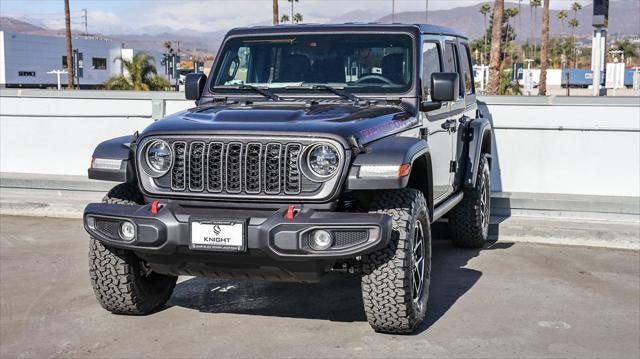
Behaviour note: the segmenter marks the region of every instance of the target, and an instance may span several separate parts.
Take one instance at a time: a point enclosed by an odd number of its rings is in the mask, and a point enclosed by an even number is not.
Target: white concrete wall
[[[600,195],[611,196],[640,196],[640,98],[588,98],[484,97],[489,115],[495,129],[492,183],[494,191]],[[193,106],[193,102],[182,100],[180,93],[144,93],[87,91],[73,92],[0,90],[0,172],[85,175],[94,148],[101,141],[141,130],[162,114],[156,112],[163,105],[167,115]]]
[[[496,99],[486,98],[494,128],[494,167],[492,173],[492,186],[494,191],[603,195],[614,196],[640,196],[640,98],[635,99],[636,106],[610,104],[606,106],[566,104],[526,106],[513,103],[501,103]]]

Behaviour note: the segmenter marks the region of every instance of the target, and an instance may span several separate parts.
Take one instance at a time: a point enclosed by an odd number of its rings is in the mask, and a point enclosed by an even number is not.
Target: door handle
[[[457,129],[456,124],[456,120],[454,119],[449,119],[442,123],[441,127],[445,130],[452,132],[456,132]]]

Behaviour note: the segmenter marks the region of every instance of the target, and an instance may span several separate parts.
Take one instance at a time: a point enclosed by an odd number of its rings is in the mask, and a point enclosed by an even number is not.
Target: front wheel
[[[165,275],[152,272],[144,262],[131,251],[106,245],[94,238],[90,238],[89,255],[89,270],[90,278],[96,298],[103,308],[115,314],[121,314],[140,315],[152,312],[162,307],[171,296],[177,280],[176,276]],[[127,183],[123,183],[113,188],[103,199],[103,203],[130,205],[141,204],[142,196],[135,185]]]
[[[431,236],[429,216],[424,195],[419,191],[411,188],[393,191],[387,191],[377,195],[370,204],[370,212],[386,214],[392,218],[392,236],[387,247],[363,257],[362,295],[367,319],[373,329],[380,332],[403,334],[413,332],[425,317],[429,291],[431,264]]]

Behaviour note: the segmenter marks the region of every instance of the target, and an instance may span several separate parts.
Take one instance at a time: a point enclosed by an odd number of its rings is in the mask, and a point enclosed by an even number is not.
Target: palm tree
[[[573,18],[569,20],[568,24],[571,29],[572,35],[571,34],[572,47],[574,66],[575,67],[577,67],[577,52],[575,44],[576,44],[575,37],[575,30],[579,25],[577,18]]]
[[[543,19],[542,38],[541,61],[541,69],[539,85],[539,95],[546,96],[546,84],[547,72],[549,49],[549,0],[544,0],[543,11]]]
[[[297,23],[295,24],[302,22],[303,20],[303,15],[300,13],[296,13],[293,17],[293,22]]]
[[[482,61],[481,63],[484,67],[484,63],[486,59],[486,53],[485,53],[487,45],[487,14],[491,11],[491,7],[489,3],[485,3],[480,6],[480,8],[479,12],[483,15],[484,19],[484,45],[482,51]]]
[[[74,84],[73,61],[72,39],[71,36],[70,11],[69,0],[64,0],[65,10],[65,32],[67,53],[66,57],[67,77],[68,84],[66,89],[72,89],[76,86]]]
[[[121,56],[115,58],[114,62],[119,60],[126,71],[126,75],[118,75],[110,78],[101,86],[106,90],[133,90],[137,91],[164,90],[172,85],[163,77],[157,75],[157,71],[154,63],[154,59],[142,51],[141,52],[134,55],[131,60],[126,59]]]
[[[571,7],[571,9],[574,13],[574,17],[577,18],[577,13],[582,9],[582,5],[578,2],[574,2]]]
[[[630,62],[632,58],[638,57],[638,48],[632,43],[627,39],[622,40],[617,40],[612,48],[622,51],[623,59],[624,57],[625,62]]]
[[[299,2],[299,0],[286,0],[291,3],[291,17],[293,20],[294,14],[294,2]]]
[[[491,95],[497,95],[499,92],[501,60],[501,52],[502,26],[499,26],[502,22],[504,11],[504,0],[495,0],[494,5],[494,9],[492,19],[493,24],[492,31],[491,47],[489,69],[489,80],[487,86],[487,93]]]
[[[273,0],[272,7],[272,19],[273,25],[278,25],[279,21],[279,17],[278,0]]]
[[[564,24],[565,20],[568,16],[568,12],[565,10],[560,10],[557,15],[557,19],[561,22],[561,26],[562,30],[561,31],[561,35],[564,36]]]
[[[541,5],[541,0],[530,0],[530,10],[534,19],[531,24],[531,33],[533,45],[533,57],[532,57],[535,61],[536,57],[537,48],[536,41],[534,40],[535,36],[534,34],[535,28],[536,23],[537,25],[537,10]]]
[[[515,38],[515,31],[513,27],[514,26],[507,26],[506,29],[506,46],[505,51],[509,51],[510,52],[510,56],[513,62],[513,53],[511,43],[511,37],[512,35],[514,40]],[[505,9],[504,14],[506,17],[507,24],[509,21],[509,19],[514,18],[519,15],[520,11],[519,9],[515,8],[509,8]],[[511,29],[511,35],[509,32]]]
[[[285,23],[290,21],[290,19],[288,15],[287,14],[283,14],[280,18],[280,23]]]
[[[571,9],[574,13],[574,19],[573,19],[569,21],[569,25],[572,29],[572,36],[574,44],[573,46],[574,58],[574,67],[578,66],[577,65],[577,50],[575,46],[575,30],[579,25],[579,23],[577,19],[579,10],[582,10],[582,6],[580,2],[575,2],[571,5]]]
[[[566,10],[562,10],[558,12],[557,17],[561,24],[561,36],[563,39],[564,35],[564,26],[565,20],[568,16],[568,12]],[[564,68],[564,64],[566,60],[564,60],[563,62],[563,66]],[[565,58],[566,56],[566,54],[562,54],[564,55]]]

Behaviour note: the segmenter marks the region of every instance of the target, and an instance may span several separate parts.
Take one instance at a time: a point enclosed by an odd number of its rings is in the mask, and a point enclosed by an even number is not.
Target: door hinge
[[[457,162],[455,161],[450,161],[450,172],[455,173],[457,169]]]

